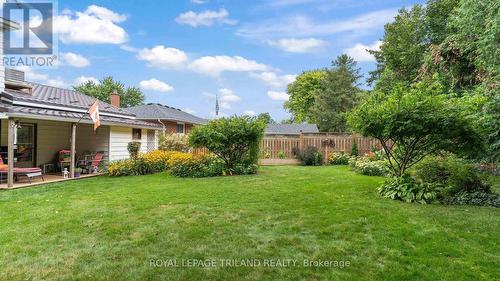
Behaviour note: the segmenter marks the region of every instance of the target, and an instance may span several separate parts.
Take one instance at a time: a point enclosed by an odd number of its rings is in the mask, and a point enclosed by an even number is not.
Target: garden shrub
[[[168,169],[168,163],[170,159],[176,152],[172,151],[155,150],[142,155],[142,157],[144,161],[144,165],[146,165],[148,170],[152,172],[150,173],[155,173],[165,171]]]
[[[378,189],[379,194],[384,197],[396,200],[399,200],[407,202],[415,202],[423,204],[431,203],[437,200],[438,195],[441,185],[437,184],[426,183],[418,182],[411,177],[407,174],[403,175],[404,176],[389,179],[381,186]]]
[[[286,154],[283,150],[279,150],[277,154],[278,158],[280,159],[284,159],[286,158]]]
[[[364,175],[375,176],[389,176],[390,172],[387,161],[383,160],[377,160],[373,161],[368,157],[351,157],[348,162],[349,166],[355,171],[359,173]]]
[[[196,148],[205,147],[211,152],[220,158],[224,163],[226,171],[233,173],[241,170],[239,166],[250,167],[258,163],[259,153],[259,145],[263,135],[265,124],[255,118],[246,116],[240,117],[233,117],[216,119],[210,121],[207,125],[195,127],[189,137],[189,141],[190,145]]]
[[[129,151],[130,158],[137,158],[138,156],[141,144],[142,143],[135,141],[133,141],[128,143],[127,147],[128,153]]]
[[[159,148],[160,150],[169,151],[173,151],[188,152],[189,150],[188,139],[187,135],[181,134],[175,134],[171,133],[169,134],[161,135],[159,139]]]
[[[299,151],[298,153],[299,159],[304,164],[302,165],[311,166],[318,166],[322,165],[323,157],[322,155],[317,148],[313,146],[306,147],[303,151]]]
[[[467,163],[463,160],[456,157],[450,154],[437,156],[428,156],[415,166],[412,172],[416,179],[422,182],[441,185],[443,188],[438,196],[441,201],[446,204],[453,204],[464,205],[462,204],[497,206],[499,208],[500,194],[496,193],[492,193],[490,185],[487,182],[472,164]]]
[[[348,165],[349,163],[349,159],[351,158],[349,155],[342,152],[334,152],[330,154],[328,158],[328,163],[334,165]]]
[[[490,192],[490,187],[473,166],[458,158],[452,155],[446,155],[444,156],[431,156],[427,157],[414,167],[413,172],[416,178],[424,182],[437,183],[441,184],[447,187],[446,190],[447,195],[452,195],[460,191],[474,192],[477,191]]]
[[[355,141],[354,139],[353,144],[351,148],[351,156],[359,156],[359,152],[356,140]]]

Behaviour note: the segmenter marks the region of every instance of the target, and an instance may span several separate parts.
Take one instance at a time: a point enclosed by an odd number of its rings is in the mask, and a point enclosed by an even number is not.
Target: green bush
[[[283,150],[279,150],[281,151],[278,151],[277,155],[279,159],[285,159],[286,157],[286,155],[284,151]]]
[[[378,188],[379,193],[381,196],[395,200],[399,200],[407,202],[415,202],[423,204],[435,202],[437,199],[439,191],[442,187],[438,184],[422,183],[415,181],[412,177],[407,174],[396,178],[392,178],[384,182],[384,184]]]
[[[479,191],[473,192],[463,191],[459,191],[452,196],[446,197],[442,199],[443,204],[460,205],[472,205],[485,206],[500,207],[500,193],[491,193]]]
[[[167,151],[171,151],[188,152],[189,150],[188,139],[187,135],[181,134],[175,134],[169,133],[171,134],[160,135],[159,142],[159,149],[162,150]]]
[[[348,165],[350,160],[351,156],[342,152],[334,152],[329,155],[328,160],[329,164],[334,165]]]
[[[311,146],[308,147],[298,153],[299,159],[301,161],[303,165],[310,166],[318,166],[322,165],[323,155],[319,152],[318,148]]]
[[[141,145],[141,143],[136,141],[133,141],[128,143],[127,147],[128,153],[129,151],[130,158],[137,158]]]
[[[255,118],[246,116],[240,117],[236,117],[223,118],[212,120],[206,125],[202,126],[198,126],[194,128],[189,137],[189,142],[192,147],[205,147],[211,152],[220,158],[224,163],[226,170],[232,172],[240,170],[237,166],[245,166],[249,167],[258,163],[259,153],[259,145],[263,135],[265,124]]]
[[[390,172],[387,161],[383,160],[377,160],[373,161],[368,157],[351,157],[348,162],[349,166],[355,171],[359,173],[364,175],[375,176],[389,176]]]
[[[359,156],[359,151],[356,140],[354,140],[353,143],[351,150],[351,156]]]
[[[417,180],[424,182],[441,184],[446,187],[442,194],[444,197],[453,196],[457,193],[462,191],[469,192],[490,192],[490,187],[473,166],[458,158],[452,155],[447,155],[443,156],[428,156],[415,166],[412,172]]]

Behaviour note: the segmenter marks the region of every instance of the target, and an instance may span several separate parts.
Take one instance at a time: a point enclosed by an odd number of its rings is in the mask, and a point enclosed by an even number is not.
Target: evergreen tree
[[[314,118],[321,131],[340,132],[345,132],[347,129],[345,113],[354,107],[361,91],[358,87],[358,80],[361,78],[359,69],[354,59],[345,54],[339,56],[336,60],[332,62],[332,69],[327,70],[325,78],[322,82],[324,90],[317,92],[315,102],[311,111]]]

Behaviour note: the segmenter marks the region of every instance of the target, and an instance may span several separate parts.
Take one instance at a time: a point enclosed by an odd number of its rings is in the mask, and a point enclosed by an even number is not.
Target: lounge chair
[[[44,181],[43,175],[41,169],[36,167],[30,168],[22,168],[14,167],[13,169],[14,177],[16,181],[21,177],[26,177],[31,185],[31,179],[37,177],[41,177],[42,181]],[[4,181],[4,176],[6,176],[8,172],[8,165],[4,164],[2,157],[0,155],[0,182]]]
[[[103,152],[97,152],[93,157],[91,161],[84,161],[80,166],[80,168],[85,169],[87,174],[96,173],[98,170],[98,168],[103,158],[104,154]]]

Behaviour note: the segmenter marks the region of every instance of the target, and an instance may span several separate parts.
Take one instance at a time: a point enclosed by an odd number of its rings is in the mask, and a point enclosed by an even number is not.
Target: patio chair
[[[97,173],[98,169],[99,166],[103,158],[104,154],[103,152],[97,152],[93,157],[91,161],[87,161],[87,163],[85,163],[81,164],[80,168],[84,169],[88,174],[95,173]]]
[[[17,182],[18,178],[22,176],[27,178],[30,184],[31,184],[31,179],[37,177],[41,177],[42,181],[44,181],[43,175],[41,169],[37,167],[27,168],[22,168],[14,167],[13,169],[14,177]],[[0,182],[4,181],[4,176],[6,176],[8,172],[8,165],[4,163],[3,159],[0,155]]]

